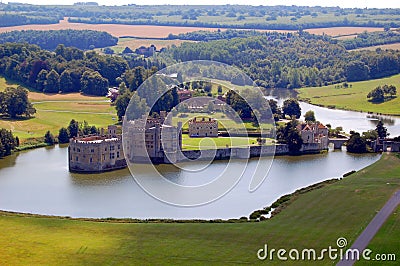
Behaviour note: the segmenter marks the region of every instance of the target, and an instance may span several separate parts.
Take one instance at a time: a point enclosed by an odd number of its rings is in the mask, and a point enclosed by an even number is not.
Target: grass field
[[[212,114],[202,113],[184,113],[186,117],[181,117],[180,114],[178,116],[174,116],[172,119],[173,124],[175,125],[179,122],[183,123],[182,129],[187,130],[188,128],[188,121],[195,117],[201,118],[199,117],[210,117],[218,120],[218,126],[219,130],[232,130],[231,133],[235,130],[240,130],[244,128],[251,131],[258,129],[250,122],[243,122],[237,123],[232,119],[228,117],[223,113],[219,112],[216,112]],[[267,130],[272,128],[272,124],[262,123],[260,125],[261,129]]]
[[[400,159],[393,155],[384,154],[378,162],[340,181],[298,196],[289,206],[272,219],[263,222],[241,223],[137,223],[83,221],[55,218],[36,217],[13,214],[0,213],[0,226],[2,230],[0,241],[0,264],[12,265],[21,264],[61,264],[65,265],[108,264],[197,265],[231,265],[260,263],[255,254],[267,243],[269,250],[273,248],[298,249],[313,248],[319,251],[330,246],[335,248],[337,238],[346,237],[350,245],[394,192],[400,188]],[[388,253],[398,253],[400,231],[398,216],[392,216],[370,245],[378,250]],[[264,262],[270,265],[281,265],[282,262],[275,258]],[[332,260],[312,261],[318,265],[332,265]],[[309,265],[310,261],[288,261],[295,265]],[[388,243],[378,248],[379,243]]]
[[[313,104],[325,106],[329,106],[341,109],[369,112],[380,113],[394,115],[400,115],[400,75],[396,75],[389,77],[380,79],[358,82],[349,83],[353,87],[345,88],[334,88],[338,85],[333,85],[321,87],[307,88],[298,89],[300,99],[304,100],[308,100]],[[394,85],[397,87],[397,98],[392,99],[392,100],[377,104],[368,101],[367,94],[376,87],[383,84]]]
[[[391,254],[389,252],[392,248],[400,245],[400,205],[392,214],[378,232],[374,238],[370,243],[367,248],[371,249],[373,252],[373,254]],[[378,263],[375,261],[370,261],[369,263],[365,263],[362,265],[375,265]],[[396,253],[396,258],[397,262],[400,258],[400,253]]]
[[[32,119],[16,119],[18,120],[4,119],[0,119],[0,128],[5,128],[13,131],[14,135],[18,136],[19,138],[24,139],[35,137],[43,137],[46,131],[50,130],[54,135],[58,135],[58,132],[61,127],[67,127],[71,119],[74,119],[81,122],[86,121],[91,125],[99,127],[106,127],[117,122],[117,118],[115,108],[111,106],[107,98],[103,97],[84,96],[78,93],[64,94],[46,94],[30,91],[28,97],[36,109],[36,113]],[[6,86],[10,86],[14,87],[17,85],[8,83],[4,78],[0,78],[0,91],[4,90]]]
[[[96,24],[74,23],[69,23],[66,18],[57,24],[43,25],[28,25],[8,27],[0,27],[0,33],[7,32],[15,30],[61,30],[65,29],[86,30],[93,30],[104,31],[109,33],[114,36],[118,37],[127,36],[143,37],[152,38],[162,38],[166,37],[171,33],[177,35],[177,34],[191,32],[201,30],[215,31],[215,28],[186,27],[161,26],[145,25],[133,25],[111,24]]]
[[[240,147],[252,145],[258,145],[257,138],[245,137],[229,137],[207,138],[191,138],[186,134],[182,134],[182,146],[183,150],[203,150],[219,148],[234,147]]]
[[[381,48],[382,50],[391,49],[396,50],[400,50],[400,43],[394,43],[392,44],[381,45],[375,46],[367,47],[356,49],[353,51],[366,50],[374,51],[378,48]]]

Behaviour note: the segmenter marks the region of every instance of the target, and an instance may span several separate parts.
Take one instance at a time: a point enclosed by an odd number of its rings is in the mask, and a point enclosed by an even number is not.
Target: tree
[[[42,69],[38,74],[37,76],[36,83],[37,84],[36,86],[38,90],[43,91],[44,89],[45,83],[47,78],[48,72],[46,69]]]
[[[126,108],[125,116],[126,115],[128,120],[132,120],[137,119],[143,117],[141,116],[148,113],[150,108],[147,106],[146,101],[146,100],[140,97],[139,96],[137,93],[134,93],[130,101],[128,108]]]
[[[69,143],[69,137],[68,130],[64,127],[63,127],[59,130],[58,141],[61,144]]]
[[[54,136],[52,135],[50,131],[47,131],[44,137],[45,137],[45,143],[50,144],[48,145],[53,145],[55,142]]]
[[[283,104],[283,108],[284,115],[287,115],[291,117],[295,117],[296,119],[300,118],[301,114],[301,109],[299,103],[296,99],[291,98],[286,100],[285,100]]]
[[[0,157],[6,156],[10,155],[12,151],[16,146],[16,142],[14,137],[13,136],[12,132],[2,128],[1,130],[0,128]]]
[[[304,116],[306,122],[315,122],[316,120],[314,111],[310,110],[306,112]]]
[[[222,91],[222,85],[218,85],[217,90],[217,91],[219,95],[222,94],[223,89]]]
[[[360,134],[356,132],[352,132],[352,134],[347,144],[347,151],[353,153],[364,153],[367,151],[366,140],[360,136]]]
[[[382,90],[381,86],[379,86],[373,90],[372,91],[368,93],[367,97],[369,100],[370,98],[372,102],[376,102],[377,103],[379,102],[383,102],[385,98],[384,95],[384,91]]]
[[[130,54],[135,52],[131,49],[132,48],[127,47],[125,47],[125,48],[122,52],[122,54]]]
[[[68,128],[68,132],[69,138],[77,137],[78,136],[79,128],[79,123],[73,119],[72,119],[69,124]]]
[[[122,118],[125,114],[127,108],[129,104],[130,100],[132,96],[132,92],[131,92],[127,90],[126,92],[118,96],[115,102],[115,106],[117,111],[117,115],[119,120],[122,120]]]
[[[28,100],[28,91],[20,86],[16,88],[12,88],[8,87],[5,91],[0,98],[2,102],[2,111],[9,115],[10,117],[15,118],[22,115],[29,117],[34,114],[36,110]]]
[[[297,154],[300,150],[301,149],[303,144],[303,140],[297,128],[297,120],[293,119],[284,126],[280,126],[278,129],[277,134],[277,138],[280,143],[284,143],[288,145],[289,151],[289,153],[293,154]]]
[[[107,79],[103,78],[99,72],[95,71],[85,71],[82,76],[81,80],[82,92],[89,95],[105,96],[107,93],[109,84]]]
[[[60,90],[60,91],[64,93],[69,92],[73,92],[74,90],[73,78],[71,76],[71,71],[67,70],[64,70],[61,75],[59,80]]]
[[[368,79],[369,73],[369,69],[367,65],[364,64],[366,63],[359,61],[351,61],[347,66],[346,71],[347,81],[351,82],[354,81],[359,81]]]
[[[215,107],[213,102],[211,101],[210,100],[207,106],[207,112],[209,113],[213,113],[215,111]]]
[[[376,127],[376,131],[378,135],[379,138],[382,139],[386,138],[389,134],[387,133],[387,129],[384,125],[382,121],[380,120],[377,125]]]
[[[46,77],[46,81],[44,83],[44,87],[43,92],[48,93],[58,93],[60,88],[60,84],[59,79],[60,77],[58,73],[53,69],[48,73]]]

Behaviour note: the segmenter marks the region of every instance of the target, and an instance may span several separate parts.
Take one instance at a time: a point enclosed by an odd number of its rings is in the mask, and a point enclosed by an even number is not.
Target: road
[[[398,190],[386,203],[384,206],[377,214],[360,235],[356,240],[351,247],[351,249],[355,249],[359,250],[360,254],[360,259],[362,259],[361,256],[363,250],[367,247],[369,243],[387,219],[393,212],[400,203],[400,190]],[[354,264],[357,260],[347,260],[344,257],[336,266],[349,266]]]

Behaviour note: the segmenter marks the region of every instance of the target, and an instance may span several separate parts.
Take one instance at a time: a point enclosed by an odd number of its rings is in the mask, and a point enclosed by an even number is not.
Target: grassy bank
[[[266,244],[271,248],[301,249],[312,248],[319,250],[331,246],[335,247],[337,238],[346,237],[350,245],[389,198],[393,192],[400,188],[400,159],[393,155],[384,154],[378,162],[340,181],[300,195],[285,209],[272,219],[263,222],[239,223],[127,223],[83,221],[55,218],[42,218],[9,214],[0,214],[0,225],[2,229],[2,236],[0,240],[0,264],[103,264],[127,264],[188,265],[253,264],[259,262],[255,253]],[[373,240],[378,242],[398,243],[399,226],[392,228],[390,233]],[[387,244],[384,252],[398,252],[397,245]],[[321,265],[332,265],[331,261],[316,261]],[[292,264],[309,264],[309,261],[292,261]],[[267,264],[278,265],[283,263],[275,259]]]
[[[344,88],[345,87],[337,88],[338,85],[333,85],[320,87],[304,88],[298,90],[300,99],[308,101],[313,104],[320,105],[327,107],[332,107],[340,109],[387,114],[394,115],[400,115],[400,75],[396,75],[389,77],[380,79],[358,82],[348,83],[352,87]],[[367,94],[376,87],[383,84],[394,85],[397,87],[397,98],[378,104],[368,101]]]
[[[116,110],[108,101],[106,97],[100,97],[86,96],[78,93],[62,94],[47,94],[30,91],[28,95],[29,99],[33,104],[36,109],[36,114],[31,119],[4,119],[0,120],[0,128],[5,128],[13,131],[14,135],[22,139],[43,137],[46,131],[50,130],[54,135],[58,135],[58,132],[61,127],[66,127],[72,118],[82,122],[86,120],[90,125],[94,125],[98,127],[106,127],[117,122]],[[5,80],[4,78],[0,77],[0,91],[2,91],[8,86],[15,87],[17,85]]]

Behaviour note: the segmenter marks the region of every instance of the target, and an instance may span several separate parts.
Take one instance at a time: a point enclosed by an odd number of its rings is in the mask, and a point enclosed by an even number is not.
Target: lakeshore
[[[272,248],[293,248],[293,242],[296,248],[321,248],[335,245],[338,237],[343,236],[351,244],[393,193],[400,188],[399,177],[399,165],[397,156],[384,154],[379,161],[338,182],[299,195],[280,213],[271,219],[262,222],[218,223],[216,221],[204,223],[200,222],[181,223],[177,222],[151,223],[129,223],[123,220],[75,220],[67,218],[43,217],[1,212],[0,224],[4,230],[0,243],[3,248],[0,252],[0,261],[10,264],[37,263],[54,263],[76,264],[84,262],[101,264],[116,263],[141,263],[146,262],[152,264],[187,264],[189,260],[193,263],[223,264],[234,265],[241,263],[258,263],[256,252],[266,244]],[[370,244],[375,253],[397,253],[398,239],[400,232],[398,215],[392,214]],[[268,260],[270,265],[281,265],[281,260]],[[331,260],[315,261],[320,265],[332,264]],[[158,252],[153,252],[156,245]],[[400,211],[398,207],[395,212]]]

